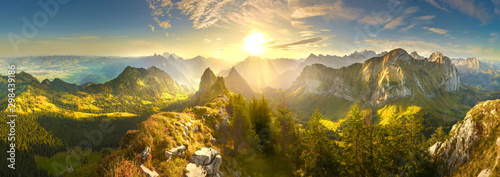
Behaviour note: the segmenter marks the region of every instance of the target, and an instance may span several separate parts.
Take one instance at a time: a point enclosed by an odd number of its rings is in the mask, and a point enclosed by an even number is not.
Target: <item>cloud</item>
[[[449,12],[449,10],[444,7],[436,2],[435,0],[424,0],[427,2],[437,8],[446,12]]]
[[[275,45],[270,46],[267,48],[278,49],[289,49],[296,46],[300,46],[304,45],[314,47],[321,47],[321,45],[314,45],[317,43],[323,41],[327,39],[336,36],[334,35],[330,35],[326,36],[323,36],[307,38],[305,39],[290,43]]]
[[[152,25],[148,25],[149,28],[150,26],[151,31],[154,32],[155,27]]]
[[[315,31],[300,31],[299,33],[302,37],[306,37],[313,36],[321,32]]]
[[[448,30],[437,28],[422,27],[422,29],[425,29],[431,32],[444,35],[447,35],[448,31]]]
[[[210,44],[211,40],[206,38],[203,40],[203,42],[208,44],[209,42]]]
[[[484,7],[484,3],[482,2],[473,1],[469,0],[438,0],[442,3],[440,4],[446,5],[464,14],[474,17],[478,19],[483,23],[481,24],[486,24],[490,22],[492,17],[488,13],[489,11]],[[444,11],[449,12],[448,9],[438,3],[434,0],[424,0],[435,7]],[[499,0],[492,0],[493,3],[497,2]],[[496,8],[494,8],[494,11],[496,11]]]
[[[330,7],[326,6],[316,5],[317,6],[312,6],[300,8],[296,9],[291,15],[292,18],[294,18],[298,19],[311,17],[318,16],[322,16],[328,13]]]
[[[292,26],[302,30],[307,30],[313,26],[311,25],[306,25],[305,22],[301,21],[292,21],[290,22]]]
[[[77,37],[60,37],[56,39],[67,40],[78,40],[93,39],[97,39],[101,37],[98,36],[81,36]]]
[[[391,30],[396,28],[398,27],[406,24],[405,20],[413,13],[417,12],[418,8],[419,7],[410,7],[406,9],[405,9],[402,14],[398,17],[392,20],[388,23],[386,24],[382,30],[387,29]]]
[[[326,32],[330,32],[332,30],[326,29],[321,29],[320,31]]]
[[[170,35],[167,31],[165,34],[166,38],[167,37]]]
[[[341,1],[337,1],[332,4],[308,6],[295,9],[291,15],[291,18],[298,19],[319,16],[326,16],[332,18],[338,18],[352,20],[358,19],[361,14],[364,11],[361,9],[348,7],[344,6],[343,2]]]
[[[498,33],[492,33],[494,32],[490,33],[490,38],[487,40],[491,43],[493,43],[500,37],[500,33],[496,32]]]
[[[129,36],[108,36],[108,38],[126,38]]]
[[[171,0],[146,0],[151,10],[151,15],[153,16],[153,20],[157,23],[160,28],[166,29],[171,27],[170,20],[163,20],[160,18],[165,18],[165,16],[172,17],[169,13],[172,8],[173,10],[173,5],[174,5]],[[151,27],[153,32],[154,32],[154,27]]]
[[[381,25],[386,23],[393,19],[391,15],[387,13],[377,12],[372,11],[369,15],[366,15],[358,21],[360,23],[377,24]]]

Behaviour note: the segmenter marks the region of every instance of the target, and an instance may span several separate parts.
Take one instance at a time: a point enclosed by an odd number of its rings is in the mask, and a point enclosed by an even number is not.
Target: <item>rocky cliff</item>
[[[427,97],[432,98],[445,92],[451,93],[459,91],[461,85],[461,81],[456,69],[449,58],[439,53],[432,54],[429,60],[417,60],[412,57],[403,49],[395,49],[382,56],[372,58],[362,63],[358,63],[338,69],[330,68],[320,64],[315,64],[304,68],[301,74],[288,91],[293,96],[308,94],[330,95],[347,100],[351,102],[360,101],[376,107],[385,104],[389,101],[407,97],[412,98],[418,93]]]
[[[438,168],[438,174],[441,176],[474,176],[490,174],[500,174],[500,165],[497,164],[500,162],[500,116],[499,112],[500,106],[500,100],[493,100],[479,103],[467,113],[466,117],[460,122],[455,125],[449,133],[449,138],[443,142],[437,142],[429,148],[429,154]]]

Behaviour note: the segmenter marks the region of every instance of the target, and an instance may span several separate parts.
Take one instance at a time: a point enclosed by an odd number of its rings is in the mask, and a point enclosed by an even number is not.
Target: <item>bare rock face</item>
[[[487,168],[483,170],[479,173],[478,177],[488,177],[492,174],[492,170],[488,168]]]
[[[186,176],[190,177],[199,176],[222,177],[223,173],[219,171],[219,168],[222,163],[222,158],[220,154],[217,150],[210,148],[203,148],[200,150],[196,151],[193,155],[190,160],[190,163],[186,166],[186,170],[187,170]]]
[[[140,168],[145,175],[149,177],[159,177],[159,174],[155,171],[151,170],[144,165],[142,164],[141,163]]]
[[[148,158],[150,153],[151,153],[151,151],[150,147],[146,147],[145,149],[141,154],[142,159],[144,160]]]
[[[478,134],[478,130],[476,130],[476,123],[472,119],[471,115],[469,113],[464,120],[454,129],[455,133],[450,139],[445,141],[444,143],[438,142],[429,148],[430,155],[433,156],[438,163],[438,172],[440,176],[446,175],[450,175],[454,171],[461,165],[466,162],[467,162],[470,157],[471,153],[471,147],[474,142],[479,138]],[[439,149],[436,151],[437,147]]]
[[[173,158],[178,157],[184,157],[185,153],[185,152],[187,148],[186,146],[182,145],[183,146],[179,146],[170,150],[171,151],[166,151],[165,154],[167,161]]]

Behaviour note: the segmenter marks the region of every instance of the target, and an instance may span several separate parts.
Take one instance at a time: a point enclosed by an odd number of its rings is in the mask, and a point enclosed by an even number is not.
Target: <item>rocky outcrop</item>
[[[200,150],[196,151],[193,155],[190,160],[190,163],[186,166],[186,170],[187,170],[186,176],[191,177],[205,176],[214,177],[222,177],[223,173],[219,171],[219,168],[222,163],[222,158],[220,154],[217,150],[210,148],[203,148]]]
[[[140,168],[144,174],[148,177],[159,177],[159,175],[156,171],[152,170],[151,170],[144,165],[142,164],[141,163]]]
[[[412,52],[410,55],[412,58],[421,60],[426,59],[424,57],[419,55],[416,51]]]
[[[185,152],[187,149],[187,147],[183,145],[181,146],[179,146],[170,150],[171,151],[166,151],[165,154],[167,161],[173,158],[178,157],[184,157],[185,153]]]
[[[480,174],[476,177],[489,177],[491,175],[492,171],[491,169],[487,168],[485,169],[479,173]]]
[[[207,67],[202,76],[200,81],[199,88],[198,92],[196,92],[195,96],[199,96],[203,95],[206,91],[208,91],[215,82],[217,78],[215,74],[214,74],[210,68],[211,67]]]
[[[497,110],[500,106],[500,100],[493,100],[480,103],[470,110],[462,121],[453,126],[449,134],[450,138],[442,142],[437,142],[428,149],[431,159],[437,166],[439,176],[453,176],[454,174],[465,175],[478,175],[469,173],[475,170],[483,170],[478,176],[487,176],[493,171],[487,168],[496,169],[497,167],[500,155],[493,156],[485,154],[497,154],[500,150],[500,138],[498,137],[498,128],[500,124],[500,118]]]
[[[145,149],[141,154],[142,159],[145,160],[150,156],[148,155],[152,152],[151,151],[150,147],[146,147]]]
[[[435,157],[435,161],[438,162],[438,171],[442,177],[442,175],[450,175],[454,171],[461,165],[469,160],[471,153],[471,149],[472,145],[479,137],[477,134],[479,133],[476,127],[476,123],[472,119],[471,114],[468,114],[466,118],[455,128],[450,131],[455,132],[453,136],[449,139],[442,143],[440,142],[435,143],[429,150],[431,156]],[[437,147],[439,150],[435,151]]]

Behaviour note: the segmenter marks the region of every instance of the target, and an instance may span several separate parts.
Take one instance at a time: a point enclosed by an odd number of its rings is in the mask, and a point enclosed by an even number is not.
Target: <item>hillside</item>
[[[462,59],[456,59],[452,60],[458,71],[462,79],[463,84],[485,91],[490,91],[488,92],[496,91],[500,91],[500,67],[495,63],[486,63],[479,60],[474,57],[470,58]]]
[[[478,176],[478,174],[492,174],[489,176],[500,176],[500,114],[498,111],[500,108],[500,100],[490,100],[479,103],[470,110],[462,121],[454,125],[452,129],[448,134],[448,138],[443,142],[436,142],[433,146],[429,147],[429,152],[434,162],[438,167],[438,174],[448,176]]]

